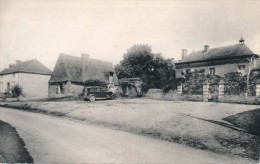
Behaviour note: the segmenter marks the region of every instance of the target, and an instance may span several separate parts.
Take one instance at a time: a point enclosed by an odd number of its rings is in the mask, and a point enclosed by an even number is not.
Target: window
[[[243,77],[245,74],[245,65],[238,65],[238,72],[242,74]]]
[[[10,90],[10,84],[11,83],[7,82],[7,92],[11,91]]]
[[[100,88],[91,88],[90,92],[100,92]]]
[[[215,75],[215,68],[209,68],[209,74],[214,75]]]
[[[245,70],[245,65],[238,65],[238,70]]]

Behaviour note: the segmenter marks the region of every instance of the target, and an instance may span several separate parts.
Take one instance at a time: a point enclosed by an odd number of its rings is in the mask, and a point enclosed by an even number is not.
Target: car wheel
[[[116,95],[112,95],[111,98],[111,100],[113,100],[117,98],[117,96]]]
[[[89,97],[89,99],[91,102],[95,101],[96,97],[93,95]]]

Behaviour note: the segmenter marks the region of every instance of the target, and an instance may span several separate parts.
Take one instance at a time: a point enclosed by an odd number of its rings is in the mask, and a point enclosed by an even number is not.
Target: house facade
[[[200,72],[200,73],[216,75],[223,77],[226,74],[232,72],[239,72],[243,75],[248,75],[252,69],[256,66],[256,60],[260,57],[253,53],[244,43],[245,40],[241,37],[238,44],[227,46],[215,48],[211,48],[207,45],[205,45],[203,50],[193,52],[189,55],[187,55],[187,50],[183,49],[182,52],[182,60],[176,63],[175,62],[176,68],[176,77],[179,78],[183,77],[186,73],[191,72]]]
[[[4,70],[0,72],[0,93],[5,93],[10,91],[13,86],[17,85],[17,84],[23,88],[23,93],[25,98],[41,98],[48,97],[48,82],[50,78],[52,72],[46,67],[36,59],[32,59],[34,60],[30,60],[22,62],[18,60],[17,59],[16,64],[10,64],[8,69],[4,69]]]
[[[84,86],[84,82],[87,80],[99,80],[104,82],[109,85],[118,85],[118,80],[113,67],[112,63],[107,62],[95,59],[89,58],[89,55],[85,54],[82,54],[81,57],[77,57],[64,54],[60,54],[57,61],[53,72],[49,81],[49,95],[48,93],[49,98],[53,98],[70,96],[74,96],[82,93]]]

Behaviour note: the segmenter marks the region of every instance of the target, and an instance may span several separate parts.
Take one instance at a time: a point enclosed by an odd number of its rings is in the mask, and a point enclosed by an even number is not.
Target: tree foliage
[[[224,76],[225,88],[225,94],[232,95],[238,95],[242,93],[245,93],[247,88],[247,76],[242,76],[241,73],[235,72],[230,72],[232,73],[228,73],[224,75],[225,77]]]
[[[194,72],[189,72],[184,75],[185,78],[181,80],[181,82],[183,86],[183,93],[186,94],[203,94],[203,83],[205,83],[207,81],[209,85],[209,92],[212,93],[216,90],[215,89],[214,85],[217,85],[221,78],[220,76],[207,74],[206,76],[204,73],[205,72],[196,71]]]
[[[128,52],[123,55],[123,59],[115,68],[117,75],[119,79],[124,78],[134,78],[138,77],[139,79],[140,77],[143,82],[143,86],[141,87],[145,90],[144,91],[150,88],[154,88],[165,89],[174,88],[175,86],[175,70],[173,62],[171,59],[165,59],[160,55],[162,54],[156,54],[152,52],[152,48],[148,45],[143,44],[139,44],[133,46],[126,51]]]

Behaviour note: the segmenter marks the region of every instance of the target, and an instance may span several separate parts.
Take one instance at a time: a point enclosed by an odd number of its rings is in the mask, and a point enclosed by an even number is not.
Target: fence
[[[219,98],[222,98],[226,96],[236,95],[237,96],[253,96],[260,97],[260,80],[259,82],[251,83],[247,86],[247,85],[243,87],[237,86],[232,86],[232,84],[228,83],[226,83],[222,80],[221,80],[217,83],[213,83],[213,84],[206,81],[203,83],[202,83],[200,88],[196,88],[199,90],[197,91],[187,91],[187,85],[179,84],[181,85],[177,86],[177,94],[182,95],[191,94],[195,93],[196,94],[203,95],[203,101],[218,101]]]

